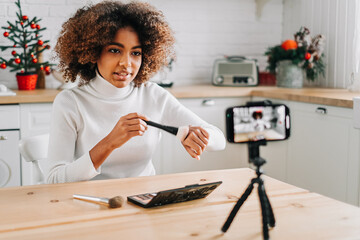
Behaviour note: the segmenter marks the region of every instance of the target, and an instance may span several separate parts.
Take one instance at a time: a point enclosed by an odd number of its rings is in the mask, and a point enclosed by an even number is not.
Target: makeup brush
[[[161,129],[176,136],[180,141],[183,141],[187,135],[189,131],[189,127],[187,126],[182,126],[178,128],[176,127],[163,125],[152,121],[145,121],[148,125]]]
[[[123,202],[124,202],[123,197],[119,196],[116,196],[112,198],[97,197],[91,196],[81,195],[75,194],[74,193],[73,198],[86,201],[95,203],[108,205],[109,208],[118,208],[122,206]]]

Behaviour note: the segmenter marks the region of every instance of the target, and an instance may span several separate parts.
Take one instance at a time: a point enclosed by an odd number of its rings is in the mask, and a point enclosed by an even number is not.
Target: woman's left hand
[[[189,132],[188,134],[182,142],[183,145],[186,150],[192,157],[198,159],[196,160],[200,160],[200,156],[205,149],[209,141],[209,135],[207,131],[201,127],[190,126],[189,128]]]

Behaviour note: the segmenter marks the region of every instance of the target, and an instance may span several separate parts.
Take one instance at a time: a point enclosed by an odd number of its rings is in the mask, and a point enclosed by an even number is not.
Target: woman
[[[161,136],[160,130],[152,127],[148,128],[145,121],[149,120],[167,125],[180,126],[189,126],[189,132],[182,143],[187,152],[197,160],[204,150],[222,150],[225,146],[225,138],[220,130],[204,121],[183,106],[170,94],[155,83],[147,82],[152,75],[167,64],[169,58],[174,57],[173,50],[174,37],[161,12],[146,3],[133,3],[125,4],[118,2],[106,1],[95,5],[79,9],[74,16],[64,23],[55,50],[60,60],[60,68],[64,73],[64,77],[73,82],[79,78],[79,87],[63,91],[57,95],[53,105],[53,114],[50,135],[47,175],[47,182],[52,183],[70,182],[97,179],[119,178],[154,175],[155,173],[151,158]]]

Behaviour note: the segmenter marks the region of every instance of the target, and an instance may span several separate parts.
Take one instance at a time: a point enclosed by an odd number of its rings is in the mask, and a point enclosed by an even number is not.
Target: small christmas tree
[[[4,51],[8,49],[13,49],[11,53],[12,57],[8,60],[0,56],[0,68],[5,69],[8,67],[11,68],[10,72],[19,72],[23,74],[27,74],[40,69],[46,72],[46,74],[50,74],[52,64],[46,61],[40,63],[39,58],[42,52],[51,48],[48,44],[48,40],[45,41],[41,40],[42,35],[39,34],[47,28],[41,28],[38,23],[42,20],[35,17],[30,20],[27,15],[23,15],[21,7],[20,0],[15,2],[19,10],[16,14],[17,16],[15,23],[11,23],[7,20],[8,26],[1,28],[6,30],[3,34],[4,37],[10,40],[13,44],[9,46],[0,46],[0,50]]]

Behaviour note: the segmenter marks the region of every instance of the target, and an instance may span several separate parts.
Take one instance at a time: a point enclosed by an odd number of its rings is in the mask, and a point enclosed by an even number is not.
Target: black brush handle
[[[161,129],[174,135],[177,135],[178,131],[178,128],[176,127],[168,126],[160,124],[150,121],[145,121],[148,125]]]

